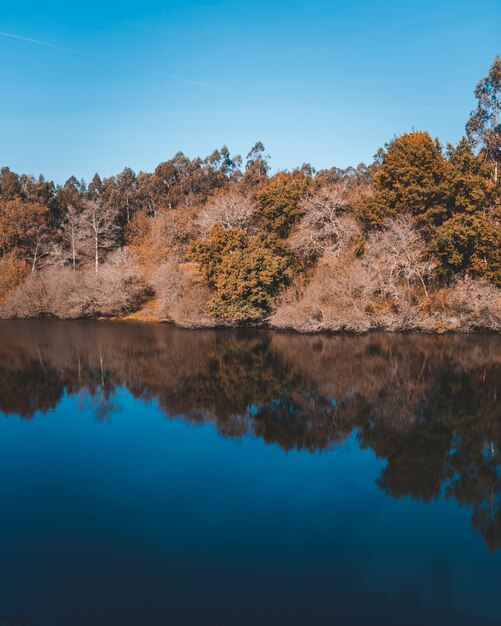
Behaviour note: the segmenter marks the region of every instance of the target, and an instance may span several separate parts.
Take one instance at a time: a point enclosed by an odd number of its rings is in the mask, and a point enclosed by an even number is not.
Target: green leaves
[[[289,280],[292,269],[291,259],[280,242],[275,238],[264,235],[252,236],[237,228],[225,229],[220,225],[216,225],[209,230],[209,239],[196,241],[189,257],[198,263],[213,292],[208,307],[213,316],[236,321],[254,320],[264,317],[270,310],[273,296],[277,293],[281,286]]]
[[[443,272],[447,274],[468,272],[474,275],[487,277],[496,284],[501,285],[501,238],[499,229],[484,213],[478,212],[471,214],[457,214],[447,221],[436,230],[433,245],[435,253],[441,262]]]
[[[467,135],[481,150],[490,164],[494,182],[497,183],[499,176],[499,165],[501,161],[501,58],[497,55],[490,69],[488,76],[482,79],[477,85],[475,92],[477,100],[477,107],[471,114],[466,126]]]

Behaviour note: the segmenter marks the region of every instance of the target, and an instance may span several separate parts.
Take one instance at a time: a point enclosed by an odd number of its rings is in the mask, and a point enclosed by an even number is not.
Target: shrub
[[[28,275],[25,281],[9,294],[2,307],[2,315],[8,317],[26,318],[44,316],[53,316],[61,318],[90,318],[98,316],[114,316],[125,315],[135,310],[149,294],[148,289],[139,276],[130,256],[126,251],[118,251],[110,255],[97,274],[91,270],[75,271],[67,267],[51,267]]]
[[[262,236],[251,237],[240,229],[226,229],[219,224],[209,230],[209,238],[200,240],[192,247],[191,258],[198,263],[212,293],[209,303],[209,310],[213,316],[236,321],[253,320],[264,317],[270,310],[273,296],[277,293],[281,286],[287,282],[292,272],[292,261],[282,244],[272,237]]]

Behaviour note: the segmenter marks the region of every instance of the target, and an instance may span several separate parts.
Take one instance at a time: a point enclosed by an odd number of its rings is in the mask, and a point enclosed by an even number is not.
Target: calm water
[[[309,337],[261,332],[185,331],[164,326],[40,321],[0,323],[0,623],[40,626],[275,625],[486,625],[501,624],[501,336],[423,336]]]

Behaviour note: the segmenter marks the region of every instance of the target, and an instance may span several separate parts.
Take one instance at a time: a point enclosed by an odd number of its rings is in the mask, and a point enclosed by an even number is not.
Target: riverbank
[[[117,315],[101,315],[76,317],[60,316],[49,314],[15,317],[0,316],[2,320],[28,319],[79,320],[92,320],[104,322],[159,325],[164,324],[186,329],[254,329],[283,331],[306,335],[343,333],[357,335],[380,332],[397,333],[405,333],[414,332],[426,334],[467,333],[501,333],[501,301],[494,300],[486,303],[474,298],[462,298],[457,306],[436,311],[417,307],[405,316],[401,316],[396,312],[378,316],[366,311],[365,317],[353,316],[350,320],[349,311],[337,318],[322,318],[320,311],[310,308],[310,317],[301,319],[299,315],[292,315],[286,308],[278,310],[267,319],[237,322],[220,318],[215,318],[192,311],[190,315],[185,314],[174,317],[160,315],[159,302],[153,300],[134,312]]]

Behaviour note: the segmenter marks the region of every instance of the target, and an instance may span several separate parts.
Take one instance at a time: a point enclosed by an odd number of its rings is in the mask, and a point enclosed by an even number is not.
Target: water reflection
[[[0,323],[0,411],[29,419],[58,405],[64,394],[78,395],[83,405],[91,405],[98,420],[106,420],[117,407],[116,390],[125,386],[137,399],[156,400],[167,418],[213,423],[222,435],[236,438],[248,433],[288,450],[295,448],[314,452],[342,441],[355,430],[361,445],[387,461],[377,480],[379,487],[394,498],[406,496],[426,501],[443,494],[472,510],[472,523],[491,550],[501,547],[501,336],[464,336],[372,335],[361,337],[321,337],[259,332],[184,331],[163,326],[38,321]],[[445,609],[450,605],[449,563],[437,560],[433,568],[437,603]]]
[[[32,622],[29,619],[18,614],[12,615],[0,612],[0,626],[32,626]]]

